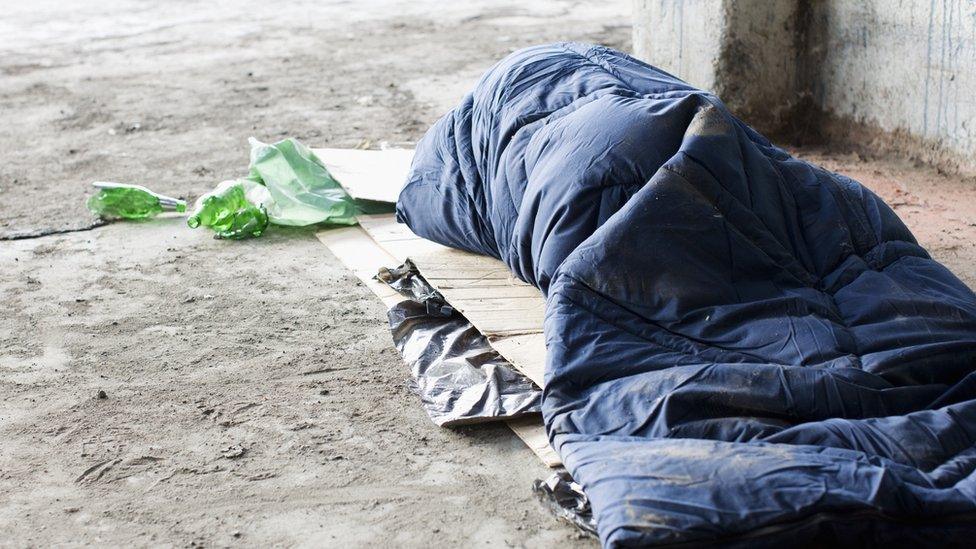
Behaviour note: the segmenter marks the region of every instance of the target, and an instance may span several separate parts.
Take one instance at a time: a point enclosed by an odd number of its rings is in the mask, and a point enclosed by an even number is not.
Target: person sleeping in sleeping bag
[[[422,238],[501,259],[520,278],[539,287],[546,296],[547,364],[542,408],[550,442],[590,498],[603,546],[619,547],[717,543],[752,546],[819,543],[894,545],[968,545],[976,531],[976,303],[973,291],[924,250],[889,206],[858,182],[790,156],[733,116],[717,97],[615,50],[583,44],[561,43],[519,50],[492,67],[456,108],[437,122],[419,143],[396,216]]]

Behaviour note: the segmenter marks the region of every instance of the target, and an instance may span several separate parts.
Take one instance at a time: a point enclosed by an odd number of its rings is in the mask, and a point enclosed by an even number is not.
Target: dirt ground
[[[206,230],[191,231],[178,219],[166,219],[0,243],[0,297],[5,308],[0,339],[0,546],[88,545],[245,546],[591,547],[595,544],[554,519],[531,495],[530,484],[549,473],[504,425],[450,430],[434,427],[404,384],[409,372],[393,349],[382,304],[336,261],[310,230],[271,230],[261,239],[243,242],[214,241]],[[223,179],[246,173],[249,135],[268,141],[294,135],[309,145],[345,147],[416,141],[436,118],[457,102],[487,66],[517,47],[569,38],[629,48],[629,0],[589,6],[566,1],[453,3],[397,0],[362,2],[75,2],[39,1],[4,8],[0,26],[0,236],[85,227],[93,221],[83,205],[92,180],[137,182],[176,196],[195,197]]]
[[[5,7],[0,22],[0,238],[0,299],[5,306],[0,338],[0,546],[88,545],[246,546],[462,546],[591,547],[595,544],[554,519],[530,496],[530,482],[548,472],[508,429],[497,425],[451,430],[434,427],[404,384],[408,372],[391,346],[383,306],[306,230],[272,230],[259,240],[222,242],[173,218],[9,241],[36,232],[87,228],[93,220],[83,207],[91,180],[143,183],[164,193],[191,198],[246,170],[248,135],[269,141],[292,135],[313,146],[369,146],[384,142],[409,145],[473,83],[482,70],[514,48],[569,38],[630,49],[629,0],[449,3],[423,0],[264,2],[33,2]],[[932,252],[972,286],[976,284],[976,183],[903,161],[810,149],[799,154],[863,181],[890,202]]]

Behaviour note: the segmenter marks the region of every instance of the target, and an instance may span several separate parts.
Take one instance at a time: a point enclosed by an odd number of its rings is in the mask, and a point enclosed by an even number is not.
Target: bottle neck
[[[182,213],[186,211],[186,202],[182,200],[160,195],[157,195],[161,206],[165,211],[174,211]]]

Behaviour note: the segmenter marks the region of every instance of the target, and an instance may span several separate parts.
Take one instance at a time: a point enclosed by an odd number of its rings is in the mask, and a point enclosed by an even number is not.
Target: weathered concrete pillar
[[[684,2],[661,0],[634,0],[634,11],[633,44],[635,56],[653,65],[676,75],[693,85],[708,90],[714,89],[720,79],[717,75],[718,62],[723,46],[722,42],[726,27],[725,0],[689,0]]]
[[[817,23],[811,31],[811,44],[819,50],[819,68],[810,90],[816,106],[832,118],[834,124],[848,122],[861,128],[859,138],[887,144],[934,164],[976,172],[976,4],[973,0],[860,0],[856,2],[831,0],[815,3],[814,19]],[[832,128],[831,137],[844,136],[844,128]]]
[[[804,141],[820,139],[900,152],[951,169],[976,173],[976,39],[976,0],[634,0],[634,46],[636,56],[720,96],[737,115],[767,133],[785,133]]]
[[[637,57],[676,75],[694,85],[712,91],[721,97],[733,111],[751,123],[765,130],[776,129],[796,99],[798,49],[802,38],[796,30],[800,0],[635,0],[634,49]]]

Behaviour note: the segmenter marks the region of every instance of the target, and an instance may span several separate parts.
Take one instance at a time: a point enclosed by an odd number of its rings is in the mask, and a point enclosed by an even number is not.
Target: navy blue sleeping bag
[[[858,182],[791,157],[732,116],[716,97],[614,50],[578,44],[554,44],[517,51],[490,70],[458,107],[435,124],[420,143],[397,209],[398,218],[422,237],[503,260],[517,276],[539,287],[546,296],[547,363],[543,407],[548,434],[568,469],[589,495],[605,547],[709,543],[755,546],[797,543],[973,545],[976,523],[976,297],[959,279],[928,255],[889,207]]]

